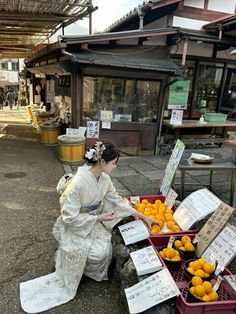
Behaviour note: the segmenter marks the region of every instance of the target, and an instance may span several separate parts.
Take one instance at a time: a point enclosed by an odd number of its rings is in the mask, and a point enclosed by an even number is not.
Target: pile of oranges
[[[175,223],[173,215],[173,210],[169,208],[160,200],[159,199],[155,200],[154,204],[150,203],[147,199],[144,199],[140,202],[133,203],[136,210],[144,214],[145,215],[155,219],[158,220],[159,224],[153,224],[150,231],[151,235],[163,233],[163,227],[166,226],[170,232],[176,232],[181,231],[180,227]]]
[[[211,273],[212,274],[215,270],[215,265],[211,263],[209,263],[205,258],[201,258],[190,262],[187,268],[187,270],[190,274],[201,277],[202,278],[209,278]]]
[[[192,285],[193,286],[189,288],[190,293],[203,301],[207,302],[214,301],[218,300],[219,297],[217,293],[213,288],[211,282],[207,281],[203,281],[201,277],[197,276],[194,276],[191,281]]]
[[[182,251],[193,252],[195,251],[195,248],[191,241],[191,238],[189,236],[185,235],[183,236],[182,236],[181,240],[175,240],[174,242],[174,246],[180,250]]]
[[[170,261],[180,261],[181,259],[179,251],[176,250],[172,248],[165,248],[159,252],[160,256],[164,259]]]

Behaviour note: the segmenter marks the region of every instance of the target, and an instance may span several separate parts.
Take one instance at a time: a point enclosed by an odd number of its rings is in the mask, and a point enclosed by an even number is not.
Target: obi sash
[[[99,204],[95,204],[86,206],[81,206],[80,211],[82,213],[87,213],[91,214],[99,209],[100,209],[101,205],[101,202],[97,203]]]

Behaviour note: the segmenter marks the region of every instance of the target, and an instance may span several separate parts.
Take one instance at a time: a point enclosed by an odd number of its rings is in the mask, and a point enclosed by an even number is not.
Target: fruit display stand
[[[131,201],[133,204],[133,199],[136,199],[140,201],[138,202],[142,202],[143,200],[147,200],[151,203],[154,204],[156,200],[160,200],[163,204],[165,202],[166,196],[162,195],[140,195],[142,196],[138,196],[131,198],[133,197],[128,198],[130,202]],[[179,230],[175,232],[170,230],[169,232],[165,232],[158,234],[149,234],[152,236],[158,236],[156,237],[162,236],[165,234],[169,236],[170,235],[181,235],[191,233],[197,234],[198,230],[193,228],[193,229],[185,231],[181,230]],[[176,208],[174,205],[172,208],[173,212],[177,209]]]
[[[219,300],[217,301],[206,302],[202,301],[196,302],[191,302],[188,297],[188,291],[190,280],[184,268],[186,260],[183,260],[180,267],[178,269],[174,269],[168,268],[177,285],[180,291],[180,295],[176,301],[176,305],[178,309],[181,314],[201,314],[205,313],[210,314],[231,314],[235,313],[236,305],[236,296],[233,292],[226,281],[222,281],[219,288],[217,292],[219,296]],[[165,262],[160,255],[158,251],[161,247],[165,246],[166,247],[170,239],[170,235],[161,235],[157,237],[151,236],[149,239],[150,244],[156,249],[158,255],[165,265]],[[227,268],[223,271],[223,275],[227,275],[231,274]],[[188,236],[192,239],[194,238],[195,234],[189,233]],[[214,283],[217,279],[213,277],[212,282]]]

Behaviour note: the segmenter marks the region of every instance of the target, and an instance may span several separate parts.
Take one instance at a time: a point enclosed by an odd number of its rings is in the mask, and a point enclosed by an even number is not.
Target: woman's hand
[[[160,225],[159,224],[158,220],[154,219],[143,214],[139,212],[138,212],[134,215],[139,218],[140,218],[146,223],[150,230],[152,225],[152,224],[156,224]]]
[[[107,221],[112,221],[115,217],[115,213],[102,213],[104,214],[97,215],[97,220],[98,222]]]

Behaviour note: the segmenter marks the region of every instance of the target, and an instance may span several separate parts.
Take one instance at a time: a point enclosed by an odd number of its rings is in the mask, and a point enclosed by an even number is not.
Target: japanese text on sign
[[[87,121],[87,138],[98,138],[99,136],[100,121]]]

